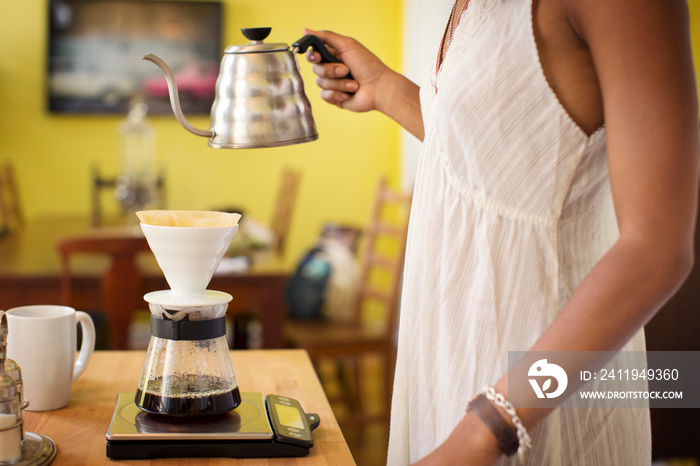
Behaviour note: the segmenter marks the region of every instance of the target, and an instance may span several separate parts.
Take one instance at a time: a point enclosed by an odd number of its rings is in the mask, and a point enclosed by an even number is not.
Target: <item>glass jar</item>
[[[24,409],[28,404],[24,398],[23,382],[22,379],[21,370],[18,364],[12,359],[5,359],[5,371],[15,383],[20,402],[20,420],[21,424],[20,429],[20,437],[22,444],[24,441]]]
[[[8,465],[18,462],[21,458],[21,440],[20,436],[22,424],[21,420],[20,399],[17,389],[17,384],[6,372],[0,372],[0,465]]]

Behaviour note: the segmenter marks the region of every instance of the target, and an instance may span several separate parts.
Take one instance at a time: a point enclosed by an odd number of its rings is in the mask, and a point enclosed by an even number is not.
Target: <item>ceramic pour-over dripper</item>
[[[143,232],[172,290],[150,292],[143,298],[148,302],[151,313],[151,338],[135,400],[136,405],[149,412],[174,416],[216,414],[234,409],[241,400],[225,336],[226,326],[225,316],[228,303],[232,298],[229,294],[206,289],[213,275],[237,230],[238,214],[221,214],[222,218],[218,219],[216,213],[196,212],[156,211],[153,215],[139,215]]]
[[[142,223],[141,228],[172,291],[176,294],[196,298],[203,295],[215,271],[219,265],[237,230],[239,225],[219,227],[186,227],[151,225]]]

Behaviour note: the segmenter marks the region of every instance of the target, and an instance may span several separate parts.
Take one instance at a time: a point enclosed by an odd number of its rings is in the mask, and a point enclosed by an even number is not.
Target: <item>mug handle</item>
[[[89,314],[82,311],[76,311],[76,322],[80,323],[82,332],[82,341],[79,354],[74,366],[73,381],[74,382],[81,376],[86,369],[94,350],[95,344],[95,329],[94,324]]]

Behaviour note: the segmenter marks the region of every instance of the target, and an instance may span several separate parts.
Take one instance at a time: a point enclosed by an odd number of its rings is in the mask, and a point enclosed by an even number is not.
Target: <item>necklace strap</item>
[[[458,27],[463,13],[467,8],[471,0],[465,0],[460,9],[459,15],[457,15],[457,4],[459,0],[455,0],[453,4],[443,37],[440,48],[438,60],[438,70],[441,65],[454,37],[454,30]]]

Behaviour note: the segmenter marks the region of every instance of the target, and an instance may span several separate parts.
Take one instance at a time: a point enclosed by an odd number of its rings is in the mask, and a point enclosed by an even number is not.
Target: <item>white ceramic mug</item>
[[[72,384],[84,372],[93,353],[95,344],[95,329],[93,321],[87,313],[66,306],[50,305],[34,305],[14,308],[6,312],[8,328],[7,356],[15,360],[22,370],[25,397],[30,403],[27,411],[45,411],[63,408],[68,404]],[[82,331],[82,342],[79,354],[76,361],[76,323],[80,323]]]

